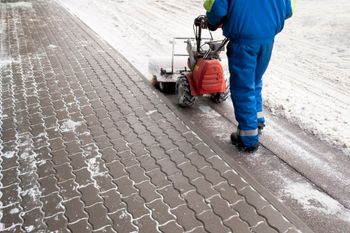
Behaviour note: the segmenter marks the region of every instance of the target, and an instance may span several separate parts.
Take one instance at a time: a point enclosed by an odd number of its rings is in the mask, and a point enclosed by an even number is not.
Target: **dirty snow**
[[[279,192],[279,197],[287,196],[295,200],[298,204],[302,205],[303,209],[309,212],[313,212],[316,211],[323,214],[336,217],[345,221],[350,222],[350,211],[346,209],[335,200],[329,196],[322,192],[318,190],[314,187],[308,183],[295,182],[285,177],[281,176],[284,183],[285,188]]]
[[[350,153],[350,87],[350,16],[349,12],[350,2],[345,0],[328,1],[324,0],[306,0],[298,2],[297,9],[294,17],[286,23],[285,31],[276,38],[276,45],[269,69],[265,77],[264,104],[274,113],[285,118],[309,132]],[[192,23],[195,16],[205,13],[202,7],[203,0],[192,1],[188,0],[170,0],[165,2],[145,0],[123,1],[97,0],[57,0],[79,17],[127,58],[138,69],[146,76],[151,78],[148,72],[148,59],[152,57],[162,57],[171,55],[171,45],[168,41],[177,36],[193,36]]]

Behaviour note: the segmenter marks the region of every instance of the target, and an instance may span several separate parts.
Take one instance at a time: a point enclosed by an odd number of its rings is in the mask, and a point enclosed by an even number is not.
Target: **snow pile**
[[[276,38],[276,45],[270,66],[264,80],[265,84],[263,91],[265,100],[263,104],[274,113],[283,117],[332,144],[350,151],[350,38],[350,15],[348,11],[350,2],[345,0],[328,1],[324,0],[306,0],[299,2],[294,16],[286,24],[284,32]],[[187,36],[193,36],[192,28],[193,20],[196,16],[204,13],[203,1],[178,0],[158,1],[139,0],[127,1],[93,0],[80,1],[76,0],[58,0],[86,23],[110,44],[120,52],[141,72],[147,77],[152,77],[148,72],[148,59],[152,57],[170,57],[172,50],[172,45],[168,42],[174,37]],[[219,29],[214,38],[221,39]]]

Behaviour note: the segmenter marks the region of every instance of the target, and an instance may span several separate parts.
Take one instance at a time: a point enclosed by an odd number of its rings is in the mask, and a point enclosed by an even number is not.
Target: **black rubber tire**
[[[210,99],[215,103],[219,103],[218,104],[223,102],[229,97],[230,93],[229,80],[226,80],[226,92],[216,93],[214,93],[210,95]]]
[[[225,93],[217,93],[211,94],[210,98],[214,103],[218,103],[218,104],[223,102],[224,101],[228,98],[228,94],[227,92]]]
[[[188,81],[186,76],[180,76],[177,83],[176,93],[177,91],[178,104],[182,107],[189,107],[193,105],[197,99],[197,97],[191,95],[189,82]]]

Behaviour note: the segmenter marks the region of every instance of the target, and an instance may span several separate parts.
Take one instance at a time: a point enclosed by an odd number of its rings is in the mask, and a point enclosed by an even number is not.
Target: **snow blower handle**
[[[198,16],[196,19],[195,17],[194,24],[194,25],[199,27],[203,29],[207,29],[208,27],[208,23],[207,16],[203,15]]]

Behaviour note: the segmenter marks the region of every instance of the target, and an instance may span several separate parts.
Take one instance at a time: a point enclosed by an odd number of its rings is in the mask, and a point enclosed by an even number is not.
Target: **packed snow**
[[[350,2],[343,0],[330,1],[322,0],[307,0],[298,2],[294,17],[287,21],[284,32],[276,38],[274,53],[268,70],[264,78],[265,84],[263,92],[264,98],[264,105],[274,113],[284,117],[307,131],[332,144],[349,152],[350,144],[350,18],[349,10]],[[58,0],[86,23],[120,52],[138,69],[147,77],[151,78],[147,70],[149,58],[170,56],[172,46],[169,42],[173,37],[186,36],[193,36],[192,25],[195,16],[205,13],[202,5],[203,1],[178,0],[158,1],[143,0],[125,1],[101,0]],[[217,32],[215,35],[219,40],[221,32]]]
[[[337,201],[331,198],[331,197],[320,191],[308,183],[295,182],[285,177],[281,176],[272,172],[273,175],[277,175],[282,178],[284,183],[285,189],[280,191],[280,197],[288,196],[295,200],[299,204],[301,204],[304,209],[309,212],[312,211],[316,211],[323,214],[331,216],[335,216],[343,221],[350,222],[350,211],[346,209]]]

